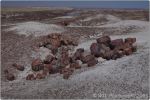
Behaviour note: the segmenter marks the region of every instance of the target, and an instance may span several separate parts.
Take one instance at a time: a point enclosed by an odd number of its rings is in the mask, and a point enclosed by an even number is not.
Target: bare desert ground
[[[18,11],[11,9],[2,9],[1,42],[1,97],[4,99],[98,99],[102,98],[111,99],[149,99],[149,32],[149,12],[146,10],[139,10],[135,9],[131,10],[119,9],[121,10],[113,9],[82,9],[64,8],[62,9],[51,9],[29,10],[23,9]],[[35,46],[42,41],[44,41],[44,36],[54,33],[58,33],[66,35],[72,35],[74,40],[75,38],[78,42],[78,45],[73,47],[72,53],[79,48],[84,48],[85,51],[89,52],[90,45],[103,35],[107,35],[111,37],[112,41],[114,39],[131,37],[136,38],[137,51],[130,55],[114,60],[107,60],[103,59],[98,62],[95,66],[91,67],[87,67],[83,66],[79,69],[75,70],[73,74],[67,79],[63,79],[62,74],[57,73],[48,75],[45,79],[33,80],[26,80],[26,76],[31,73],[34,73],[31,69],[31,64],[33,59],[37,58],[44,59],[50,52],[50,50],[44,47],[36,48]],[[4,72],[7,68],[10,71],[15,75],[16,79],[12,81],[8,81]],[[24,71],[19,71],[13,68],[12,66],[13,62],[25,66]]]

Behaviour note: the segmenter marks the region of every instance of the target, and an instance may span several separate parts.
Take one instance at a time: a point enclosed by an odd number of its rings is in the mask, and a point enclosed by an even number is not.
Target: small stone
[[[20,71],[24,71],[25,67],[24,69],[24,66],[16,64],[17,63],[12,64],[12,67],[13,65],[16,69]]]
[[[110,45],[111,49],[113,49],[117,47],[122,46],[124,44],[123,39],[114,39],[116,40],[112,40],[110,43]]]
[[[7,74],[6,75],[7,80],[11,81],[15,80],[15,76],[13,74],[9,73]]]
[[[108,60],[112,59],[112,58],[114,55],[114,51],[112,50],[110,51],[105,53],[103,56],[104,59]]]
[[[77,49],[73,56],[73,59],[76,60],[80,60],[83,52],[84,52],[84,49],[82,48],[78,48],[80,49]]]
[[[68,52],[62,52],[60,60],[60,66],[63,67],[64,67],[70,64],[70,58]]]
[[[39,59],[35,59],[34,61],[33,59],[31,66],[32,66],[32,70],[35,71],[39,71],[43,69],[44,67],[44,66],[41,60]]]
[[[28,74],[26,78],[26,80],[35,80],[34,74]]]
[[[98,43],[92,43],[90,47],[91,53],[93,55],[96,57],[100,57],[102,55],[100,51],[100,47]]]

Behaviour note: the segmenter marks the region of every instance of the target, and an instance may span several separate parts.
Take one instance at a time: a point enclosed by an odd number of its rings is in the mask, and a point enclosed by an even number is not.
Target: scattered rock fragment
[[[32,66],[32,70],[35,71],[39,71],[43,69],[44,67],[44,66],[41,60],[39,59],[35,59],[34,61],[33,59],[31,66]]]
[[[70,62],[70,60],[69,53],[67,52],[62,52],[60,60],[60,66],[63,67],[67,66]]]
[[[82,67],[90,67],[94,66],[99,62],[103,62],[106,60],[115,60],[124,56],[125,55],[130,55],[134,52],[136,52],[137,48],[133,43],[137,42],[136,41],[136,38],[126,38],[124,42],[123,39],[119,39],[111,40],[112,39],[108,36],[105,36],[98,38],[96,43],[92,43],[89,49],[90,49],[91,52],[89,52],[85,50],[82,48],[78,48],[75,52],[75,53],[69,51],[73,50],[69,48],[78,45],[77,41],[71,36],[59,34],[54,34],[56,33],[46,36],[46,39],[41,42],[38,46],[50,49],[52,54],[50,54],[42,59],[34,59],[31,64],[31,67],[33,71],[35,71],[36,72],[33,74],[29,74],[26,76],[26,80],[44,79],[47,75],[52,74],[58,73],[63,74],[63,78],[65,79],[69,79],[70,76],[70,74],[71,76],[75,69],[80,69],[82,65]],[[14,75],[9,73],[7,69],[6,72],[5,70],[7,80],[9,80],[11,81],[15,79],[15,76]],[[24,66],[19,65],[15,63],[12,65],[19,70],[22,71],[24,70]]]
[[[112,50],[110,51],[105,53],[102,58],[103,58],[107,60],[108,60],[112,59],[115,55],[114,56],[114,51]]]
[[[26,80],[35,80],[35,78],[34,74],[29,74],[26,76]]]
[[[91,53],[93,55],[96,57],[100,57],[102,55],[100,51],[100,48],[98,43],[92,43],[90,47]]]
[[[16,64],[17,63],[12,64],[12,66],[16,68],[16,69],[20,71],[24,71],[25,67],[24,69],[24,66]]]
[[[84,51],[84,49],[82,48],[78,48],[80,49],[77,49],[73,56],[73,59],[76,60],[81,60],[82,54]]]
[[[15,80],[15,76],[12,74],[10,73],[6,75],[7,80],[11,81]]]
[[[11,73],[8,73],[10,72],[6,69],[5,71],[4,69],[5,76],[6,74],[6,79],[10,81],[11,81],[15,80],[15,76]]]
[[[111,49],[113,49],[117,47],[122,46],[124,42],[123,43],[123,39],[114,39],[116,40],[112,40],[110,44]]]

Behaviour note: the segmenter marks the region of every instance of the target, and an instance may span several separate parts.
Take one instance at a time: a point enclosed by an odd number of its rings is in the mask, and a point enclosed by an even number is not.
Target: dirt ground
[[[71,10],[62,12],[59,16],[59,12],[54,14],[51,18],[47,19],[47,17],[42,16],[43,19],[29,19],[26,21],[19,21],[17,18],[13,17],[8,20],[5,19],[6,14],[2,19],[1,44],[1,63],[1,97],[4,99],[97,99],[101,98],[110,99],[148,99],[149,97],[149,31],[149,22],[147,18],[147,11],[136,10],[132,17],[130,15],[131,11],[118,10],[110,11],[94,10],[85,12],[85,10]],[[51,33],[55,30],[49,30],[54,23],[57,30],[59,25],[61,34],[71,34],[79,39],[79,45],[74,48],[84,48],[85,50],[89,50],[90,45],[97,38],[102,35],[106,34],[110,36],[112,40],[117,38],[136,37],[137,41],[137,52],[136,52],[129,56],[125,56],[116,60],[111,60],[102,62],[90,68],[84,67],[75,71],[68,80],[63,79],[62,75],[58,73],[47,76],[46,79],[36,80],[30,81],[25,79],[26,75],[31,72],[31,64],[32,60],[36,57],[35,50],[34,46],[40,41],[42,41],[42,35],[47,35],[47,32]],[[7,81],[3,70],[8,69],[16,75],[16,80],[12,81]],[[12,63],[16,63],[21,64],[25,66],[25,70],[22,72],[18,71],[11,67]],[[68,22],[66,26],[60,24],[61,20]],[[100,20],[106,18],[103,22]],[[52,13],[51,11],[46,13]],[[34,28],[38,26],[40,28]],[[29,26],[31,23],[32,27]],[[41,33],[39,36],[39,31]]]

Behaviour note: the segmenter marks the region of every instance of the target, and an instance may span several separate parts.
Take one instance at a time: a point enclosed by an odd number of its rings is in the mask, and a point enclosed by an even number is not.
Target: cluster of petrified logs
[[[119,39],[111,40],[109,36],[105,36],[98,38],[96,43],[92,43],[89,49],[90,49],[90,53],[86,51],[82,48],[77,49],[74,53],[70,53],[68,47],[68,45],[72,45],[75,46],[78,44],[71,38],[63,37],[62,35],[58,34],[52,34],[48,36],[48,40],[39,45],[49,48],[52,52],[52,54],[48,55],[43,61],[40,59],[35,59],[32,61],[31,68],[37,74],[29,74],[26,76],[26,80],[44,79],[44,78],[50,74],[58,73],[62,74],[64,79],[68,79],[70,75],[74,72],[75,69],[80,69],[82,66],[82,64],[86,64],[87,67],[91,67],[97,64],[98,62],[97,58],[98,59],[100,57],[107,60],[111,60],[109,59],[115,60],[124,56],[125,55],[129,55],[136,51],[136,46],[133,44],[136,42],[136,38],[126,38],[125,40],[121,39]],[[5,71],[8,80],[14,80],[15,78],[12,74],[10,75],[8,71]],[[19,70],[22,71],[24,70],[24,67],[20,65],[14,64],[13,65],[14,67]]]

